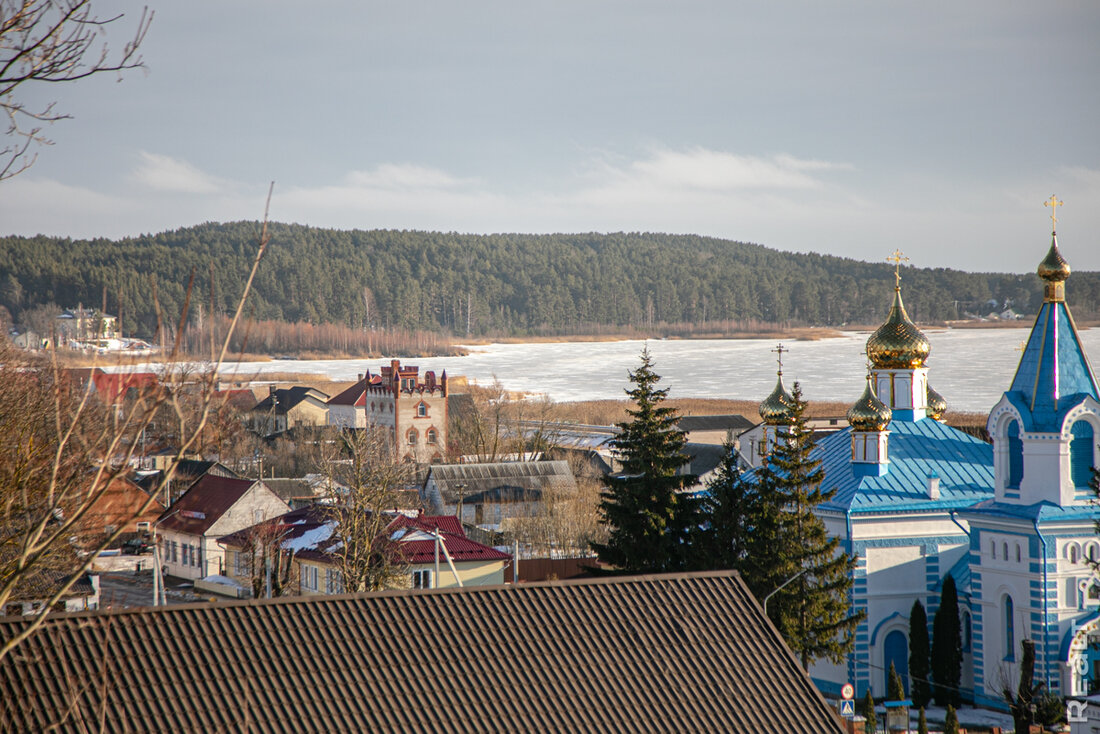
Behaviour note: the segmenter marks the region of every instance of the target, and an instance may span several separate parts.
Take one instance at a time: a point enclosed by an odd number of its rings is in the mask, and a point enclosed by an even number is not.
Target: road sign
[[[854,701],[850,699],[845,699],[840,702],[840,715],[847,718],[853,718],[855,714],[854,707]]]
[[[854,686],[850,683],[845,683],[842,687],[841,691],[841,695],[842,699],[847,700],[852,700],[854,697]]]

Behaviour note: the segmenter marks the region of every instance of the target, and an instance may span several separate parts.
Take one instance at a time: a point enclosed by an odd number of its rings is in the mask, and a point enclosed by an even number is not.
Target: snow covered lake
[[[544,394],[556,401],[623,398],[629,370],[636,368],[644,341],[493,344],[470,347],[469,356],[402,359],[403,363],[418,365],[422,369],[464,376],[483,385],[497,378],[507,390]],[[726,340],[649,340],[648,345],[663,386],[670,388],[670,397],[718,397],[761,401],[775,385],[775,339],[734,339]],[[953,410],[988,412],[1010,383],[1020,357],[1020,344],[1030,335],[1027,328],[925,330],[932,344],[929,383],[945,397]],[[862,391],[866,359],[863,351],[867,333],[851,333],[825,340],[785,342],[784,371],[788,387],[798,380],[808,400],[854,401]],[[223,372],[263,380],[264,373],[318,373],[340,381],[352,380],[369,369],[376,372],[389,358],[365,360],[281,360],[226,365]],[[1100,355],[1100,328],[1081,331],[1082,342],[1090,356]]]

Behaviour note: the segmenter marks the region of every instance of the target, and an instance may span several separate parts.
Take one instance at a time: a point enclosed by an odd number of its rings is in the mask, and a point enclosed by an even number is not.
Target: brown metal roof
[[[732,571],[413,592],[405,591],[56,615],[0,664],[0,719],[10,731],[41,731],[54,724],[64,732],[103,727],[111,731],[446,731],[471,732],[620,731],[841,732],[837,720]],[[28,622],[20,618],[0,619],[0,639],[9,637]]]
[[[163,514],[158,526],[163,529],[194,535],[202,535],[254,485],[259,481],[251,479],[239,479],[205,474],[198,480]]]

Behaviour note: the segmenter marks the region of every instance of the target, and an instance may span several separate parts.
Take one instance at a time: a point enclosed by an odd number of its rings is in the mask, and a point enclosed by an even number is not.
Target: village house
[[[842,726],[737,575],[729,571],[430,590],[408,590],[337,596],[314,596],[49,616],[15,653],[0,660],[0,719],[15,731],[154,729],[164,731],[412,731],[805,732],[839,734]],[[0,638],[10,638],[26,628],[26,619],[0,619]]]
[[[85,542],[96,542],[104,536],[119,530],[126,534],[151,532],[152,525],[164,512],[165,506],[155,499],[151,499],[148,493],[129,478],[120,476],[113,479],[94,501],[89,504],[81,521],[78,532]]]
[[[328,401],[328,424],[343,428],[381,427],[388,429],[394,445],[395,456],[401,460],[428,463],[442,462],[447,450],[448,404],[448,379],[445,371],[438,379],[433,371],[426,371],[422,377],[417,366],[401,366],[399,360],[392,360],[390,365],[381,368],[381,373],[360,375],[353,385]]]
[[[261,556],[266,552],[272,559],[278,555],[264,548],[262,543],[277,543],[285,558],[291,557],[287,585],[297,595],[341,594],[344,588],[334,548],[340,541],[334,535],[338,521],[322,505],[312,505],[238,531],[220,539],[229,560],[225,574],[245,588],[250,588],[257,573],[267,573]],[[394,544],[394,561],[405,575],[405,585],[411,588],[438,588],[503,584],[505,580],[505,567],[510,561],[510,555],[467,538],[460,521],[454,516],[433,516],[395,513],[383,532]]]
[[[117,342],[121,336],[117,317],[103,313],[96,309],[79,308],[67,309],[57,316],[55,322],[58,340],[61,345],[74,342],[84,346],[94,346],[108,349],[112,341]]]
[[[329,395],[317,389],[305,386],[299,386],[283,389],[270,386],[268,395],[249,410],[249,423],[252,430],[262,436],[278,435],[292,429],[322,426],[328,424],[328,405]]]
[[[420,490],[420,500],[432,514],[456,515],[464,523],[501,529],[512,519],[529,517],[537,513],[542,503],[576,491],[577,485],[568,463],[562,460],[440,465],[430,467]]]
[[[261,481],[223,477],[205,473],[155,522],[156,541],[165,573],[174,577],[200,579],[210,575],[225,575],[224,548],[218,542],[219,538],[249,526],[286,513],[290,506]]]

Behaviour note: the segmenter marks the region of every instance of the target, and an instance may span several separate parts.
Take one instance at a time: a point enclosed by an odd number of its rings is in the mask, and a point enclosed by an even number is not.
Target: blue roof
[[[1019,505],[1000,502],[990,499],[977,504],[960,512],[959,516],[976,516],[980,515],[1024,520],[1030,522],[1036,521],[1040,523],[1047,522],[1089,520],[1100,518],[1100,508],[1090,503],[1086,504],[1060,506],[1048,501],[1043,501],[1029,505]]]
[[[948,574],[954,578],[958,592],[963,595],[969,595],[971,591],[971,583],[970,556],[969,552],[964,552],[959,559],[935,585],[934,591],[941,591],[944,580]]]
[[[1047,301],[1041,308],[1028,340],[1013,381],[1006,395],[1021,413],[1025,421],[1024,430],[1052,432],[1060,430],[1065,413],[1087,396],[1100,400],[1100,392],[1065,302],[1053,302]]]
[[[890,461],[887,473],[881,476],[858,476],[853,470],[851,459],[851,428],[827,435],[818,442],[814,455],[821,460],[825,476],[822,489],[837,489],[836,497],[819,507],[824,511],[862,513],[897,511],[926,511],[960,509],[992,497],[994,479],[992,446],[979,439],[932,419],[913,421],[893,421],[889,426],[888,454]],[[939,500],[930,500],[927,495],[928,477],[934,473],[940,480]]]

